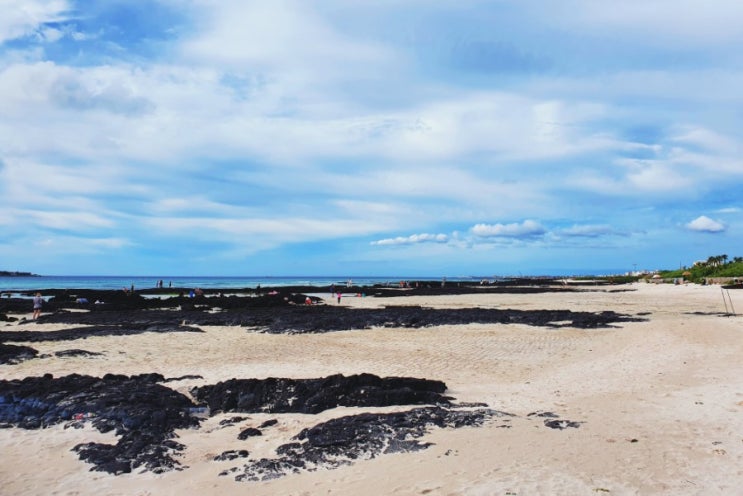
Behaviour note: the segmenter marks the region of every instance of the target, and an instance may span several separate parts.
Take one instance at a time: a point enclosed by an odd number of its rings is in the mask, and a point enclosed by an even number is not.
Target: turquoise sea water
[[[165,289],[171,284],[175,288],[221,288],[230,289],[278,286],[290,286],[301,285],[326,287],[332,284],[343,286],[350,280],[354,285],[397,284],[402,280],[441,280],[441,277],[384,277],[354,276],[272,277],[209,277],[187,276],[170,277],[164,276],[40,276],[36,277],[0,277],[0,291],[8,292],[44,289],[115,289],[130,288],[133,284],[136,290],[155,288],[158,281],[162,279]],[[447,281],[455,282],[466,281],[481,281],[480,277],[446,277]]]

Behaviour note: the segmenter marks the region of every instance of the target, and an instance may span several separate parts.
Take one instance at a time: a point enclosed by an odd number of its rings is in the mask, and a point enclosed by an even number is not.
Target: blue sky
[[[729,0],[560,0],[323,1],[173,0],[0,0],[0,270],[22,270],[51,275],[369,275],[430,276],[597,273],[675,267],[717,254],[743,255],[743,32],[743,2]]]

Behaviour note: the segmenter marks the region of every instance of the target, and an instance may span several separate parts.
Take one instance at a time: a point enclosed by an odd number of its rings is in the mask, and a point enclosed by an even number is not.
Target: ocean
[[[299,286],[309,286],[326,287],[331,285],[344,286],[350,281],[355,285],[365,285],[384,284],[395,285],[404,280],[418,280],[441,281],[443,277],[406,277],[332,276],[250,277],[179,276],[175,277],[159,276],[36,276],[32,277],[0,277],[0,292],[28,291],[46,289],[103,289],[107,290],[129,288],[134,284],[135,290],[142,290],[156,287],[158,281],[162,280],[164,288],[201,288],[205,289],[216,288],[233,289],[262,287]],[[447,282],[477,282],[484,278],[478,277],[446,277]]]

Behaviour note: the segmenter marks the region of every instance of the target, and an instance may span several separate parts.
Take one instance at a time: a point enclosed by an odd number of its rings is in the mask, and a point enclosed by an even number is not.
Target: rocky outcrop
[[[188,397],[157,383],[165,379],[159,374],[149,374],[130,377],[110,374],[100,378],[74,374],[57,379],[48,374],[41,377],[30,377],[20,380],[0,381],[0,426],[38,429],[61,423],[71,424],[88,421],[101,432],[114,431],[119,437],[117,444],[91,443],[80,444],[74,448],[80,458],[93,464],[93,469],[116,474],[129,472],[137,468],[158,472],[177,468],[179,464],[174,457],[183,447],[172,440],[175,429],[198,426],[198,420],[189,414],[189,408],[195,406]]]
[[[144,310],[135,312],[123,311],[76,313],[61,312],[42,317],[41,322],[119,327],[121,331],[137,329],[141,332],[153,332],[159,325],[167,333],[167,326],[179,326],[183,321],[192,326],[239,326],[255,328],[267,333],[316,333],[376,327],[392,327],[415,328],[441,325],[486,324],[518,324],[551,328],[572,327],[587,329],[609,327],[618,323],[643,320],[639,318],[610,311],[596,312],[576,312],[569,310],[527,310],[480,308],[438,309],[415,306],[390,306],[383,308],[355,308],[327,305],[298,305],[281,307],[257,307],[247,310],[233,310],[212,312],[199,310],[179,311]],[[170,331],[179,329],[171,327]]]
[[[433,428],[449,428],[476,427],[493,418],[511,415],[490,409],[458,410],[441,407],[426,407],[407,411],[388,413],[365,413],[337,418],[303,430],[294,437],[294,442],[281,445],[276,451],[278,457],[250,460],[242,466],[224,470],[220,475],[232,475],[238,481],[264,481],[303,471],[322,469],[331,469],[351,464],[361,459],[373,458],[384,454],[417,451],[428,448],[431,444],[419,440]]]
[[[0,364],[16,364],[21,362],[38,356],[38,351],[35,349],[27,346],[11,345],[0,343]]]
[[[135,335],[148,332],[157,333],[184,332],[203,332],[202,330],[191,326],[180,325],[176,322],[166,323],[154,320],[149,322],[127,322],[123,324],[97,325],[52,331],[5,331],[0,334],[0,342],[34,342],[57,341],[67,341],[83,339],[90,337]]]
[[[302,413],[313,414],[340,406],[348,407],[433,404],[448,405],[451,398],[442,395],[447,386],[441,381],[401,377],[389,377],[383,378],[370,374],[351,375],[347,377],[340,374],[318,379],[288,379],[284,378],[250,379],[234,379],[213,385],[195,387],[190,391],[196,401],[207,405],[212,413],[219,412]]]
[[[176,429],[197,428],[204,417],[220,412],[296,412],[313,413],[338,406],[374,406],[438,404],[433,413],[381,414],[375,417],[354,416],[324,424],[298,435],[300,441],[307,440],[304,448],[285,447],[280,456],[297,464],[302,457],[311,456],[310,464],[319,465],[339,456],[339,446],[346,445],[342,456],[350,460],[360,453],[377,452],[383,444],[386,450],[419,449],[418,444],[405,441],[410,436],[419,436],[431,425],[475,425],[483,413],[468,418],[462,413],[442,409],[451,405],[450,398],[442,396],[447,386],[439,381],[400,377],[381,378],[367,373],[347,377],[340,375],[311,379],[238,379],[192,389],[199,405],[188,397],[163,385],[168,380],[158,374],[146,374],[129,377],[109,374],[101,378],[74,374],[58,378],[48,375],[0,381],[0,427],[38,429],[62,423],[71,428],[88,421],[101,432],[113,431],[119,437],[116,444],[82,443],[73,448],[81,459],[92,464],[92,469],[117,474],[130,472],[137,469],[156,472],[182,469],[177,459],[184,446],[174,440]],[[259,427],[243,429],[238,436],[247,439],[276,424],[272,418]],[[255,461],[251,470],[265,470],[265,461]],[[385,423],[395,428],[394,437],[381,426]],[[245,419],[234,417],[225,427]]]

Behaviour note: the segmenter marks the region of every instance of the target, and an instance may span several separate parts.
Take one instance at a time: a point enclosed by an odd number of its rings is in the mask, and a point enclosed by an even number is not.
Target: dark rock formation
[[[54,353],[55,356],[63,358],[70,357],[88,357],[103,356],[103,353],[95,352],[79,349],[70,349],[68,350],[62,350]]]
[[[109,374],[101,378],[73,374],[57,379],[48,374],[42,377],[29,377],[22,380],[0,381],[0,425],[34,429],[46,427],[63,422],[89,420],[101,432],[114,431],[120,437],[117,444],[87,443],[74,447],[81,459],[93,463],[93,469],[116,474],[128,472],[138,467],[156,472],[177,468],[178,463],[172,456],[184,448],[172,440],[175,429],[198,426],[198,421],[188,414],[188,408],[194,406],[190,399],[175,391],[159,384],[164,378],[156,373],[129,377]]]
[[[238,416],[234,416],[220,421],[219,425],[223,427],[231,426],[249,419],[249,417]]]
[[[575,312],[568,310],[525,310],[478,308],[448,309],[436,309],[417,306],[390,306],[378,309],[341,307],[329,305],[315,306],[297,305],[280,308],[257,307],[249,310],[233,310],[217,312],[207,312],[199,310],[183,311],[156,311],[120,312],[58,313],[41,317],[44,323],[82,324],[108,327],[112,329],[118,328],[122,332],[146,332],[161,326],[164,333],[169,326],[179,325],[183,322],[195,326],[238,326],[253,327],[268,333],[316,333],[375,327],[400,327],[413,328],[442,325],[459,325],[472,323],[491,324],[520,324],[553,328],[574,327],[586,329],[608,327],[617,323],[643,320],[611,311],[597,312]],[[115,322],[118,326],[111,326],[110,322]],[[170,327],[170,331],[181,330]]]
[[[38,351],[36,349],[26,346],[11,345],[0,343],[0,364],[16,364],[29,359],[34,358],[38,355]]]
[[[102,432],[114,431],[120,438],[115,445],[100,443],[83,443],[74,447],[80,458],[92,464],[92,469],[117,474],[126,473],[138,468],[156,472],[181,469],[175,457],[185,448],[173,440],[176,429],[199,426],[199,412],[233,411],[316,412],[339,405],[354,406],[376,406],[422,404],[450,405],[450,399],[441,395],[447,387],[441,381],[399,377],[382,378],[369,374],[346,377],[340,375],[323,378],[299,380],[292,379],[234,380],[194,389],[195,396],[210,405],[204,407],[194,404],[191,399],[161,384],[167,380],[159,374],[146,374],[135,376],[107,375],[101,378],[73,374],[58,379],[48,374],[41,377],[30,377],[20,380],[0,380],[0,427],[41,428],[61,423],[74,428],[87,421]],[[349,417],[347,421],[330,422],[301,434],[298,439],[307,440],[304,447],[295,449],[288,445],[280,455],[291,463],[298,463],[305,450],[314,465],[326,463],[340,453],[349,460],[357,456],[354,452],[376,452],[383,443],[387,452],[417,447],[406,439],[424,431],[427,425],[476,425],[483,416],[467,417],[464,412],[448,412],[436,408],[429,413],[392,414],[375,417]],[[382,434],[392,429],[379,427],[385,423],[395,426],[393,430],[408,429],[407,434]],[[359,437],[350,448],[337,448],[354,436]],[[255,470],[266,470],[264,460],[254,463]],[[265,428],[275,424],[277,420],[271,419],[260,426]],[[260,429],[248,428],[248,434],[256,434]],[[378,434],[383,437],[378,441],[371,439]]]
[[[246,450],[228,450],[218,455],[213,458],[214,461],[226,461],[233,460],[239,458],[247,458],[250,453]]]
[[[382,454],[416,451],[428,448],[431,444],[418,440],[433,427],[444,428],[458,428],[468,426],[479,426],[492,418],[508,414],[488,409],[467,411],[461,410],[457,411],[440,407],[427,407],[407,411],[390,413],[366,413],[334,419],[303,430],[294,438],[295,442],[282,445],[276,451],[277,457],[250,461],[242,467],[223,471],[220,475],[234,475],[237,481],[264,481],[305,470],[330,469],[350,464],[359,459],[373,458]]]
[[[576,428],[580,427],[581,422],[577,422],[568,420],[545,420],[544,425],[550,428],[555,429],[563,430],[567,428]]]
[[[249,427],[241,431],[238,435],[238,439],[240,440],[244,440],[249,438],[250,437],[262,436],[262,432],[260,430],[256,428]]]
[[[196,327],[179,325],[175,323],[164,323],[155,321],[146,323],[138,322],[131,322],[121,325],[98,325],[87,327],[73,328],[54,331],[3,331],[0,335],[0,342],[33,342],[56,341],[67,341],[81,339],[85,339],[89,337],[134,335],[149,332],[161,333],[178,332],[204,332]]]
[[[231,412],[254,413],[260,412],[281,413],[316,413],[339,406],[375,406],[432,404],[450,405],[450,398],[441,395],[446,389],[446,385],[440,381],[401,377],[391,377],[383,378],[370,374],[353,375],[346,377],[340,374],[318,379],[302,379],[268,378],[263,380],[253,379],[233,379],[213,385],[192,388],[190,392],[197,402],[208,405],[212,413],[221,412]]]

